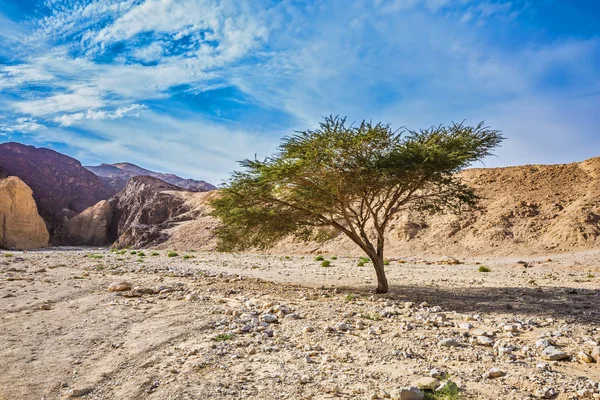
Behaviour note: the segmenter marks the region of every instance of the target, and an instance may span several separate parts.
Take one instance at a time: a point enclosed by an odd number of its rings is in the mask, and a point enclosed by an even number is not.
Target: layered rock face
[[[135,176],[150,176],[159,179],[183,189],[190,191],[199,192],[214,190],[216,187],[204,181],[191,179],[185,179],[173,174],[164,174],[155,172],[142,168],[130,163],[116,163],[114,164],[103,164],[96,166],[86,166],[86,168],[98,176],[105,186],[112,189],[116,193],[124,189],[129,179]]]
[[[108,237],[113,240],[116,247],[144,247],[158,244],[166,240],[169,236],[163,231],[181,220],[180,216],[190,210],[182,198],[173,194],[182,191],[182,189],[156,178],[145,176],[138,176],[130,179],[126,187],[113,198],[114,204],[114,213]]]
[[[31,188],[41,216],[46,221],[53,244],[66,244],[60,234],[61,227],[64,215],[74,215],[104,199],[107,199],[113,194],[105,188],[96,175],[84,168],[79,161],[49,149],[37,148],[16,143],[2,143],[0,147],[0,167],[8,176],[17,176]]]
[[[1,225],[0,234],[0,246],[4,248],[23,250],[46,247],[49,241],[49,235],[44,221],[39,214],[33,195],[32,191],[20,178],[11,176],[7,178],[0,180],[0,221]]]

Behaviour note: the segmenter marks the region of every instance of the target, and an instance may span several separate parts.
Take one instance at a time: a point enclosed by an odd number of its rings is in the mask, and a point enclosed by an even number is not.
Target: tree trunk
[[[384,265],[383,256],[379,256],[371,258],[376,272],[378,287],[377,285],[376,293],[388,293],[389,289],[388,281],[387,280],[384,269]]]

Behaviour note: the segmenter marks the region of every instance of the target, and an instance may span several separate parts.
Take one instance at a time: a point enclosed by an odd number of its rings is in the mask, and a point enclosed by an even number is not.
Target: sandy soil
[[[521,259],[512,258],[460,260],[465,264],[447,265],[443,259],[393,259],[387,269],[392,289],[388,295],[374,296],[370,291],[376,286],[371,266],[357,267],[358,258],[325,256],[332,264],[325,268],[311,256],[260,255],[183,252],[169,258],[166,251],[144,250],[145,255],[111,252],[105,249],[63,249],[45,251],[0,253],[0,399],[49,399],[75,397],[90,399],[371,399],[388,397],[394,388],[408,386],[418,379],[434,375],[442,382],[449,378],[460,387],[460,399],[600,398],[600,363],[585,363],[580,352],[592,355],[600,340],[600,251]],[[543,360],[542,351],[551,343],[567,357],[559,361]],[[109,291],[111,283],[130,282],[133,290]],[[499,368],[502,376],[493,379],[483,375],[492,368]],[[477,272],[482,263],[492,272]],[[480,344],[482,336],[491,340],[488,346]]]

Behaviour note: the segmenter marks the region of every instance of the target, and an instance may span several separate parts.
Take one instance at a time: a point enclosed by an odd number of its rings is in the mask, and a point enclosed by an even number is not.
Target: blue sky
[[[323,115],[344,114],[351,120],[371,119],[414,129],[462,120],[474,124],[482,120],[509,138],[495,156],[485,161],[487,166],[578,161],[600,155],[600,2],[593,0],[478,1],[474,0],[351,0],[307,1],[219,0],[0,0],[0,139],[54,148],[79,159],[85,164],[128,161],[153,169],[220,183],[242,158],[271,155],[282,137],[295,130],[315,127]]]

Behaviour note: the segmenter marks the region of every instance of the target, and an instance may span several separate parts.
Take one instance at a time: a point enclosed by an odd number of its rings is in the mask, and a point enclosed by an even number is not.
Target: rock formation
[[[0,180],[0,221],[1,225],[0,236],[0,246],[4,248],[21,250],[38,248],[48,246],[49,236],[44,220],[40,217],[33,195],[32,191],[20,178],[11,176],[7,178]]]
[[[130,163],[116,163],[114,164],[103,164],[96,166],[86,166],[86,168],[98,176],[105,186],[111,189],[116,193],[124,189],[129,179],[135,176],[150,176],[159,179],[183,189],[190,191],[199,192],[214,190],[216,187],[204,181],[191,179],[185,179],[173,174],[164,174],[155,172],[142,168]]]
[[[116,247],[145,247],[159,244],[169,237],[165,231],[177,223],[193,217],[185,214],[190,210],[179,193],[189,193],[180,188],[153,177],[145,176],[137,176],[129,180],[125,188],[109,200],[100,202],[79,214],[65,221],[64,235],[70,243],[77,245],[101,245],[112,244]]]
[[[168,238],[164,230],[169,228],[175,223],[181,221],[179,217],[190,210],[182,198],[173,194],[182,191],[181,188],[150,176],[138,176],[130,179],[126,187],[113,198],[114,206],[114,212],[112,221],[108,234],[110,239],[114,239],[114,246],[119,247],[144,247],[159,244]]]
[[[102,246],[110,244],[110,240],[108,236],[108,232],[113,216],[113,201],[103,200],[93,206],[88,208],[81,213],[66,221],[66,232],[64,236],[69,243],[80,245]]]
[[[63,215],[74,215],[95,204],[100,200],[109,198],[112,194],[105,188],[96,175],[84,168],[79,161],[49,149],[28,146],[17,143],[2,143],[0,147],[0,168],[8,175],[18,177],[30,187],[39,209],[39,213],[46,222],[53,244],[67,244],[60,236],[60,228]]]

